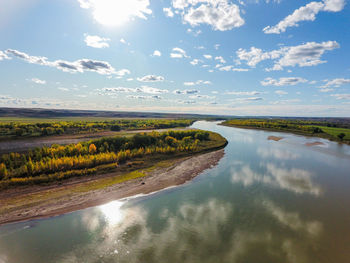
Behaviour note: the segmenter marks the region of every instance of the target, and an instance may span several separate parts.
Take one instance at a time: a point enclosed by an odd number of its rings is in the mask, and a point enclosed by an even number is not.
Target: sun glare
[[[99,0],[93,2],[93,15],[95,20],[99,23],[106,26],[117,26],[121,25],[125,23],[131,19],[136,16],[141,18],[146,19],[145,14],[150,14],[152,11],[148,8],[149,0]]]
[[[106,204],[99,207],[99,208],[103,214],[107,222],[112,225],[116,225],[117,224],[123,220],[124,216],[122,211],[121,208],[124,203],[125,202],[117,201],[113,201],[111,202]]]

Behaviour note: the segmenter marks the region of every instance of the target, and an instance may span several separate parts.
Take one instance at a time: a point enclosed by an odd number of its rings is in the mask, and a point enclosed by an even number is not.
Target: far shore
[[[68,213],[78,210],[100,205],[107,203],[111,201],[140,194],[148,194],[154,192],[173,186],[181,185],[197,176],[205,170],[217,165],[220,160],[224,155],[224,149],[220,149],[211,152],[195,154],[196,155],[169,160],[165,164],[145,169],[140,169],[146,176],[123,182],[110,185],[100,189],[85,191],[90,185],[105,180],[105,182],[118,175],[117,173],[106,174],[102,176],[83,182],[69,182],[57,184],[39,189],[37,186],[19,193],[14,189],[7,191],[0,192],[0,225],[42,218],[46,218]]]

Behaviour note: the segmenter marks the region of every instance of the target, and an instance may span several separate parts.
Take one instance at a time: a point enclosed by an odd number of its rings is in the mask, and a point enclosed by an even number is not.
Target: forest
[[[186,127],[191,125],[195,121],[188,119],[176,119],[172,120],[168,119],[116,119],[118,120],[84,121],[53,121],[34,122],[34,123],[22,121],[16,121],[10,122],[0,121],[0,139],[6,139],[28,137],[37,137],[53,135],[74,134],[107,131],[133,130],[146,129],[160,129],[165,128]]]
[[[94,174],[101,169],[117,169],[119,165],[131,160],[143,158],[147,156],[162,155],[174,155],[184,153],[192,153],[200,150],[203,145],[215,145],[213,134],[206,131],[194,130],[182,130],[177,131],[138,133],[130,137],[114,136],[116,137],[106,137],[76,144],[62,145],[53,145],[49,147],[36,148],[25,153],[14,153],[4,154],[0,156],[0,188],[6,188],[12,186],[45,183],[62,180],[68,178],[78,176],[85,176]]]
[[[284,131],[307,135],[315,136],[325,138],[332,140],[346,143],[350,143],[350,127],[343,126],[348,123],[342,124],[338,124],[333,122],[321,121],[293,119],[246,119],[243,118],[239,119],[234,119],[228,120],[222,123],[222,125],[229,126],[243,127],[261,129],[271,130],[278,131]]]

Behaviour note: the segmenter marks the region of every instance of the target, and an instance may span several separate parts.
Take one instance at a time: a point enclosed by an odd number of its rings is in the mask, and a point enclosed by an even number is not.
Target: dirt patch
[[[324,143],[322,142],[313,142],[311,143],[305,143],[306,146],[311,146],[324,145]]]
[[[140,172],[145,172],[147,176],[115,184],[101,189],[86,191],[76,189],[84,189],[85,182],[80,184],[56,186],[55,188],[48,188],[47,190],[26,193],[19,196],[13,195],[6,196],[2,195],[0,202],[0,207],[2,207],[2,211],[0,215],[0,225],[2,224],[27,220],[54,216],[90,207],[99,205],[122,198],[139,194],[146,194],[160,190],[168,187],[182,184],[192,179],[203,171],[216,165],[224,155],[224,149],[190,157],[186,157],[169,162],[169,166],[155,166],[155,169],[150,169]],[[110,173],[110,177],[116,176]]]
[[[278,141],[282,140],[284,137],[270,136],[267,138],[269,140]]]

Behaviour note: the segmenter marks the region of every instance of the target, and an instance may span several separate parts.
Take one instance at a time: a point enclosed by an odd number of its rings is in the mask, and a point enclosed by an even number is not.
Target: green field
[[[350,144],[350,129],[341,126],[348,127],[348,123],[337,123],[337,124],[325,121],[311,121],[295,119],[247,119],[241,118],[243,119],[233,119],[223,122],[222,125],[227,126],[246,128],[259,129],[275,131],[284,132],[289,132],[309,136],[325,138],[331,140]],[[339,137],[340,134],[344,134],[346,136]],[[341,127],[333,127],[337,125]]]

